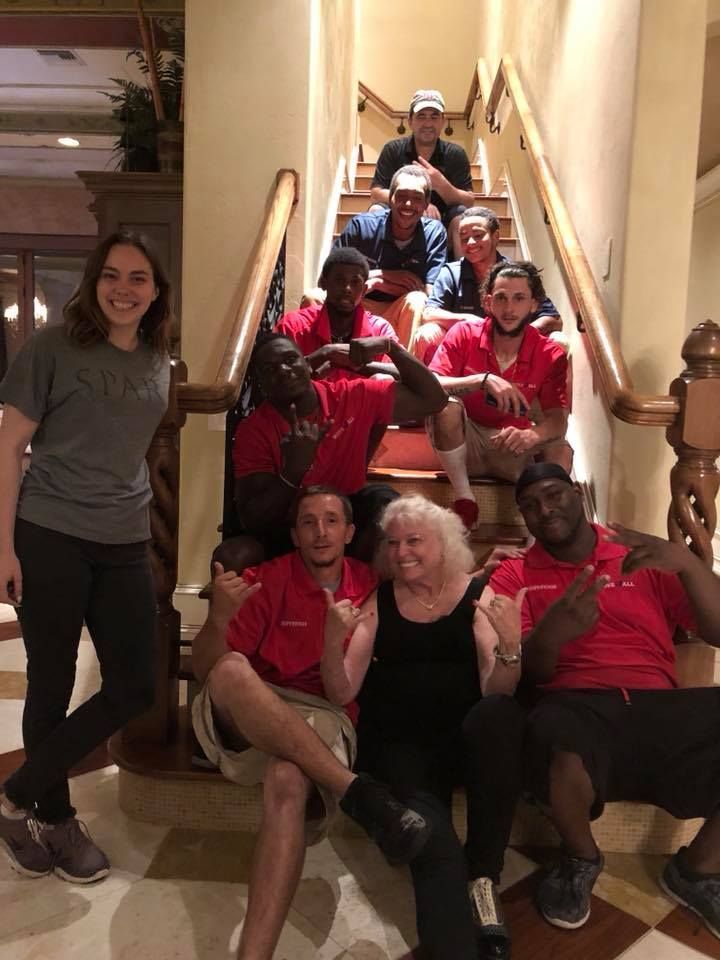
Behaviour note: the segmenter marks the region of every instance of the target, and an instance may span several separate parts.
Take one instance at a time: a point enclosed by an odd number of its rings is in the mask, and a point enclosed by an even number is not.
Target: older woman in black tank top
[[[323,676],[327,697],[338,704],[350,701],[362,686],[359,734],[361,755],[359,765],[390,784],[394,792],[434,823],[430,840],[411,865],[420,944],[430,960],[470,960],[509,957],[510,943],[495,886],[499,880],[519,786],[519,753],[522,734],[515,711],[508,710],[507,740],[500,744],[483,736],[483,712],[490,706],[496,718],[514,692],[519,678],[520,610],[524,594],[514,601],[494,596],[483,580],[471,578],[473,559],[462,523],[456,515],[419,496],[404,496],[390,503],[382,518],[385,538],[377,561],[382,575],[388,577],[360,610],[328,599]],[[463,782],[467,791],[467,842],[464,850],[451,821],[452,787]],[[491,777],[494,797],[486,797],[482,786]]]

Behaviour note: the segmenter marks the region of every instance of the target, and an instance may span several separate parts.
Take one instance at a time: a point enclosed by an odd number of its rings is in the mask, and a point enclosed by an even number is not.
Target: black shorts
[[[707,817],[720,805],[720,687],[676,690],[592,690],[551,692],[543,696],[528,717],[525,766],[528,788],[541,803],[549,803],[548,771],[553,755],[559,750],[580,755],[596,792],[590,819],[600,816],[605,802],[622,800],[652,803],[680,819]]]

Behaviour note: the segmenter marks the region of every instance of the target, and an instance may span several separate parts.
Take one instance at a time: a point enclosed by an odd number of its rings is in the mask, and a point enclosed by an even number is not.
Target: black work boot
[[[423,848],[431,833],[431,825],[418,813],[399,802],[385,785],[380,783],[367,774],[361,773],[352,783],[340,801],[340,808],[362,826],[376,842],[391,865],[406,864],[413,860]]]

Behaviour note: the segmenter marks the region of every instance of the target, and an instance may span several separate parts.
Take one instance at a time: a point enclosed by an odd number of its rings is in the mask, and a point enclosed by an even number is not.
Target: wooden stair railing
[[[187,382],[187,369],[183,361],[173,361],[171,373],[170,398],[168,410],[154,438],[147,457],[153,494],[151,509],[151,554],[158,607],[156,639],[156,700],[151,709],[124,728],[121,738],[113,738],[112,747],[115,759],[122,763],[122,744],[137,741],[150,744],[166,744],[176,735],[178,715],[178,682],[180,639],[180,615],[171,602],[177,582],[179,504],[179,437],[188,413],[210,414],[230,410],[239,399],[251,352],[266,309],[274,274],[281,264],[287,227],[298,199],[299,177],[294,170],[280,170],[277,175],[275,189],[262,229],[247,285],[240,304],[214,381],[210,383]]]
[[[534,181],[561,264],[562,272],[587,337],[598,374],[606,407],[615,417],[631,424],[667,427],[666,435],[679,460],[671,471],[671,499],[667,525],[671,539],[686,543],[710,566],[713,562],[712,539],[717,523],[716,498],[720,482],[716,461],[720,453],[720,327],[708,319],[694,328],[683,345],[682,356],[687,365],[665,395],[643,395],[636,392],[569,213],[512,58],[504,55],[492,84],[485,60],[479,60],[473,75],[466,108],[480,98],[484,105],[484,119],[490,134],[500,131],[497,116],[502,94],[507,93],[518,120]]]
[[[358,105],[358,112],[363,112],[368,101],[390,120],[401,120],[396,131],[401,134],[407,132],[403,122],[408,118],[408,110],[396,110],[365,84],[359,81],[358,86],[359,95],[363,98]],[[448,135],[452,135],[453,129],[450,122],[454,120],[464,120],[468,126],[472,104],[469,110],[467,103],[463,112],[446,111],[444,115],[448,125],[445,131]]]

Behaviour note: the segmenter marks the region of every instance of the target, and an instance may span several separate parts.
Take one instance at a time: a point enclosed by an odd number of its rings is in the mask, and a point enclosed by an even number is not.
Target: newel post
[[[712,540],[717,524],[716,496],[720,485],[720,475],[716,462],[720,454],[720,326],[707,319],[694,328],[685,341],[681,352],[687,368],[670,385],[670,394],[680,401],[680,412],[675,423],[667,428],[666,436],[678,459],[670,474],[671,500],[668,517],[668,531],[671,540],[685,543],[711,567],[713,560]]]
[[[187,380],[187,367],[183,361],[172,360],[168,409],[153,438],[147,457],[153,499],[150,506],[151,534],[150,554],[157,601],[155,676],[155,701],[152,708],[128,724],[123,731],[123,740],[162,744],[171,740],[177,730],[178,710],[178,677],[181,616],[173,605],[172,600],[177,581],[179,502],[179,448],[180,432],[187,415],[177,407],[177,385]]]

